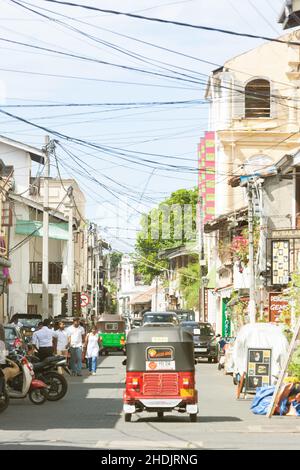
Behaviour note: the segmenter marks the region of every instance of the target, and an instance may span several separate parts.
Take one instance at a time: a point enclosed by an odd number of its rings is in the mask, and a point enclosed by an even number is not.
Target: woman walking
[[[96,327],[94,326],[93,326],[90,333],[87,335],[85,344],[86,350],[86,355],[88,368],[91,375],[96,375],[97,364],[97,360],[99,353],[99,349],[100,349],[99,345],[100,341],[99,335]]]

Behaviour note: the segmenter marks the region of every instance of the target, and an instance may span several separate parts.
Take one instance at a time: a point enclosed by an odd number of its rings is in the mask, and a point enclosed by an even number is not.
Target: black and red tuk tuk
[[[147,326],[129,331],[127,339],[127,347],[126,372],[126,387],[123,398],[123,408],[125,421],[131,421],[132,413],[145,411],[157,413],[158,417],[162,418],[165,412],[174,410],[188,413],[192,422],[197,422],[198,404],[198,395],[195,385],[195,367],[193,338],[190,333],[177,326],[162,326],[158,327]]]

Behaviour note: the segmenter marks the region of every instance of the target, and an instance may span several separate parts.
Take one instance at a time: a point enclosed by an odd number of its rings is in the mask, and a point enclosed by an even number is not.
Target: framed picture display
[[[271,368],[272,350],[270,349],[250,348],[248,349],[247,366],[247,373],[245,393],[255,393],[256,388],[271,385]]]

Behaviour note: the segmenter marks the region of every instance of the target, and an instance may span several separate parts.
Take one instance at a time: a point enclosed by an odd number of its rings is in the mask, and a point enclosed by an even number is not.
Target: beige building
[[[239,301],[239,292],[245,302],[249,288],[249,278],[246,267],[236,262],[232,252],[227,252],[233,237],[239,236],[247,218],[247,212],[243,215],[244,209],[248,204],[245,187],[229,184],[235,176],[262,174],[267,174],[273,170],[275,164],[285,155],[295,154],[300,144],[300,47],[289,42],[300,42],[300,30],[281,36],[282,43],[268,42],[229,60],[221,67],[213,72],[207,86],[206,97],[210,103],[209,130],[215,131],[216,177],[215,196],[215,220],[209,222],[206,227],[206,241],[209,273],[215,272],[215,288],[209,297],[209,319],[216,324],[217,331],[223,334],[228,327],[227,304],[234,294],[236,305]],[[289,222],[291,227],[296,228],[298,206],[294,202]],[[294,182],[294,189],[290,195],[295,202],[297,195],[296,182]],[[278,201],[277,209],[278,215],[284,206],[283,201]]]
[[[289,45],[288,41],[298,42],[300,38],[300,31],[295,31],[280,38],[287,43],[269,42],[227,61],[224,66],[214,71],[209,80],[206,94],[206,98],[210,101],[210,109],[209,128],[216,132],[216,170],[217,174],[216,189],[216,216],[222,215],[245,205],[245,199],[242,189],[234,189],[228,186],[228,176],[238,174],[249,174],[254,170],[265,169],[280,159],[284,155],[293,152],[299,148],[300,136],[299,130],[300,114],[299,105],[300,101],[300,50],[299,46]]]

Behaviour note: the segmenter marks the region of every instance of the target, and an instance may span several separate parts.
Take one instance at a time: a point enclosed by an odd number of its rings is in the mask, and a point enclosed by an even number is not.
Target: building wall
[[[267,218],[268,229],[289,229],[293,228],[293,216],[295,200],[294,180],[283,180],[279,181],[278,177],[273,177],[265,180],[263,187],[263,199],[264,213],[266,214]]]
[[[198,159],[199,171],[198,180],[199,194],[203,200],[203,222],[205,223],[210,220],[215,216],[215,132],[206,132],[204,137],[202,138],[198,147]]]
[[[12,266],[10,270],[11,273],[12,283],[9,287],[9,301],[8,303],[10,315],[18,312],[23,313],[27,313],[27,294],[29,286],[29,267],[30,255],[28,242],[11,253],[11,258]],[[10,250],[27,237],[23,235],[16,235],[15,230],[16,218],[25,220],[29,220],[29,207],[22,204],[14,203],[14,212],[13,225],[10,232]]]
[[[21,193],[27,190],[29,186],[31,166],[31,159],[29,154],[20,149],[15,148],[6,144],[0,143],[0,158],[2,159],[6,166],[14,165],[14,171],[13,178],[15,182],[15,193]]]
[[[228,187],[228,180],[232,174],[249,174],[249,166],[242,167],[251,157],[262,156],[269,158],[274,164],[285,154],[291,153],[299,148],[299,135],[290,135],[299,129],[299,102],[300,92],[298,86],[299,73],[293,72],[300,62],[300,53],[298,48],[282,44],[269,42],[229,60],[225,63],[222,71],[216,71],[210,81],[209,91],[207,97],[211,101],[210,122],[210,129],[216,132],[216,216],[241,208],[245,203],[245,196],[242,189]],[[269,79],[271,86],[271,115],[267,118],[263,117],[250,119],[245,117],[245,87],[250,80],[256,78]],[[283,36],[285,40],[294,39],[297,32]]]

